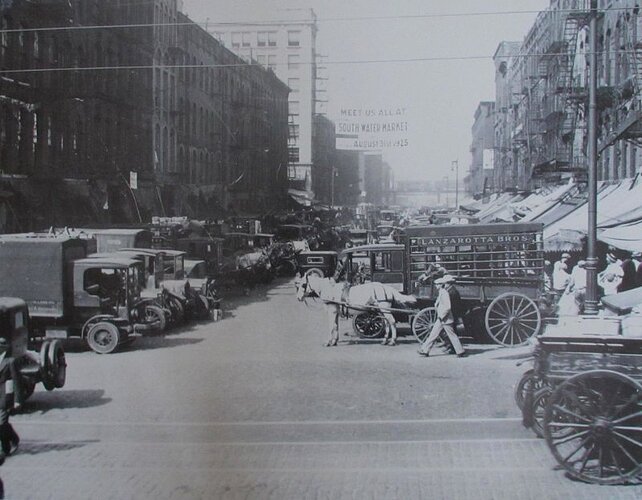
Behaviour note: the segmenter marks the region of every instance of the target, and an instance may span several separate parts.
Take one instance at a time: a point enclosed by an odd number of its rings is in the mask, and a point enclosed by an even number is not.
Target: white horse
[[[330,329],[330,338],[326,346],[337,346],[339,335],[339,319],[342,305],[358,307],[376,307],[386,320],[386,331],[382,345],[396,345],[397,332],[395,319],[391,312],[385,310],[392,308],[394,303],[408,305],[416,303],[415,297],[410,295],[404,295],[392,287],[374,282],[351,286],[346,283],[337,283],[331,278],[323,278],[313,275],[305,275],[301,281],[297,283],[297,299],[301,301],[315,293],[324,303],[328,317]]]

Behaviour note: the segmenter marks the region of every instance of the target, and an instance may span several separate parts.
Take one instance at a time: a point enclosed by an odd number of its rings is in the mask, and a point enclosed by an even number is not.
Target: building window
[[[299,129],[300,125],[295,123],[291,123],[289,124],[290,130],[290,137],[296,141],[299,137]]]
[[[276,55],[268,55],[268,68],[274,71],[276,70]]]
[[[299,92],[300,88],[300,79],[298,78],[288,78],[288,86],[293,93],[298,92]]]
[[[289,54],[288,57],[288,69],[290,70],[294,70],[299,68],[300,56],[297,54]]]
[[[258,33],[257,31],[257,46],[262,47],[266,46],[267,44],[268,37],[268,33],[259,31]]]
[[[290,147],[288,148],[289,162],[296,163],[300,162],[299,157],[299,148],[297,147]]]
[[[265,67],[266,65],[266,56],[264,55],[257,55],[257,61],[261,66]]]
[[[242,35],[242,46],[245,47],[250,47],[251,45],[251,39],[250,41],[251,33],[249,32],[243,32]]]
[[[240,47],[241,41],[241,33],[239,32],[232,32],[231,37],[232,47]]]
[[[296,47],[300,46],[300,31],[288,31],[288,46],[292,47]]]
[[[268,32],[268,46],[273,47],[275,47],[277,44],[276,40],[277,36],[277,32]]]
[[[299,101],[290,101],[289,104],[289,115],[299,115]]]

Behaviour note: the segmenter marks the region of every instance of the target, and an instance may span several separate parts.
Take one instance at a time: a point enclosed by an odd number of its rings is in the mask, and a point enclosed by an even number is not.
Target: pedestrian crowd
[[[546,277],[549,287],[557,301],[558,313],[563,316],[576,315],[583,312],[586,295],[587,279],[586,260],[578,260],[575,266],[570,270],[571,254],[563,253],[558,261],[554,263],[551,276]],[[619,253],[614,249],[610,249],[605,256],[606,264],[604,268],[597,276],[597,283],[603,295],[611,295],[630,290],[642,286],[642,252]]]

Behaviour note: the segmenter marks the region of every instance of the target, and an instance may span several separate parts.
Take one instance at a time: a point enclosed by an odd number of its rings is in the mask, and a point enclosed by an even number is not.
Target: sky
[[[392,166],[397,180],[433,180],[454,177],[453,162],[458,161],[460,182],[469,169],[471,161],[470,147],[473,118],[480,101],[495,101],[494,67],[492,57],[501,41],[522,41],[540,11],[547,8],[550,0],[415,0],[235,0],[183,0],[183,10],[194,22],[249,22],[270,19],[278,9],[312,7],[318,18],[317,52],[328,57],[328,117],[336,121],[340,109],[353,106],[380,108],[406,108],[408,146],[384,150],[384,158]],[[407,62],[399,59],[434,59]],[[362,19],[385,16],[387,19]]]

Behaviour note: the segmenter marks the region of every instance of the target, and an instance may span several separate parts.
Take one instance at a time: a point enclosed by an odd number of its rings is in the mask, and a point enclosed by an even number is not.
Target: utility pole
[[[589,102],[588,127],[588,231],[586,267],[587,277],[587,286],[584,314],[597,314],[598,310],[597,267],[598,260],[596,255],[597,229],[597,111],[596,97],[597,81],[597,0],[590,0],[590,16],[589,35],[590,39],[589,52]]]
[[[458,159],[451,162],[451,172],[454,168],[456,175],[455,192],[455,211],[458,211],[459,206],[458,201],[458,169],[459,165],[458,163]]]
[[[331,209],[334,205],[335,191],[335,180],[336,170],[334,165],[332,165],[331,168]]]

